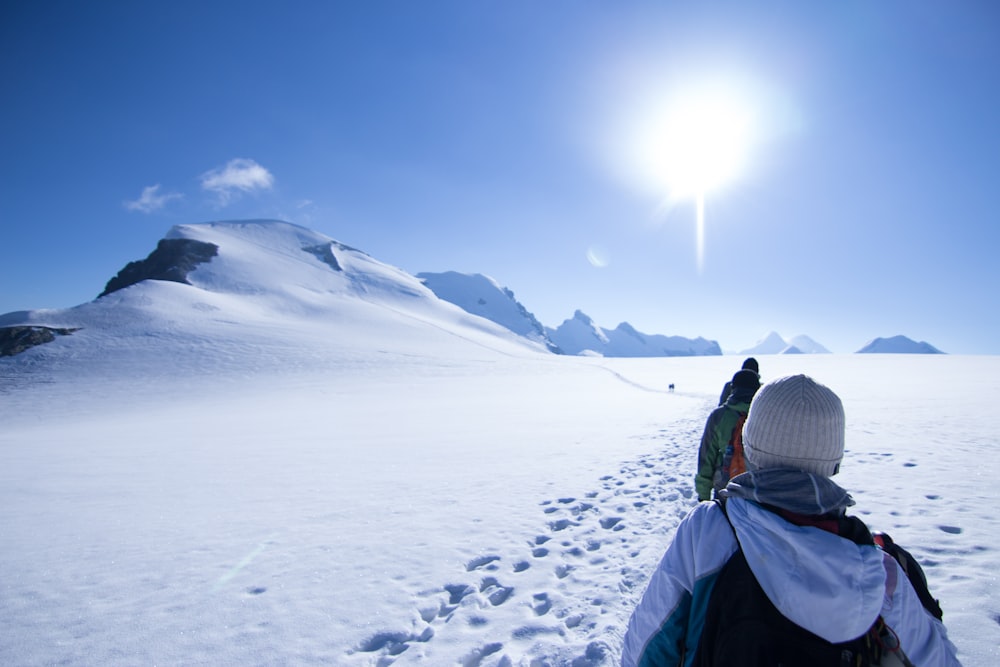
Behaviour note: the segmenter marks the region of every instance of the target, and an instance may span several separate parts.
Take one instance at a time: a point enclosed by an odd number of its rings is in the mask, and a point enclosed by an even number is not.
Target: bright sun
[[[633,122],[630,141],[632,170],[647,187],[664,197],[665,210],[681,200],[693,200],[697,206],[698,263],[700,271],[703,262],[704,228],[704,203],[706,195],[737,179],[744,168],[754,140],[756,120],[750,98],[737,88],[727,88],[720,86],[694,86],[645,106]]]
[[[699,197],[735,179],[743,168],[752,138],[752,119],[747,103],[730,92],[708,90],[675,96],[651,113],[641,132],[643,136],[640,159],[648,170],[647,177],[658,182],[671,199]]]
[[[692,99],[671,110],[650,139],[657,163],[656,167],[663,182],[673,197],[700,196],[723,185],[737,176],[744,163],[749,141],[749,123],[744,112],[719,100],[705,99]]]

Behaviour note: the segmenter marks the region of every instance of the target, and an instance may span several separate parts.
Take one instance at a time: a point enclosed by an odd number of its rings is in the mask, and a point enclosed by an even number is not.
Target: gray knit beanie
[[[751,470],[774,468],[792,468],[829,477],[836,474],[843,456],[845,437],[845,416],[841,401],[833,391],[804,375],[797,375],[777,379],[763,386],[753,399],[743,431],[743,444],[748,466]]]

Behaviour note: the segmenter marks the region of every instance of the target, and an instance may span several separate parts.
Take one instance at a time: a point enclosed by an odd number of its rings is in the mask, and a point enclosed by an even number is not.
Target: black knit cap
[[[750,370],[759,375],[759,368],[758,363],[756,359],[751,357],[745,360],[742,365],[742,369]]]
[[[760,386],[759,376],[752,370],[743,369],[737,372],[733,377],[732,382],[732,387],[737,388],[748,389],[756,391]]]

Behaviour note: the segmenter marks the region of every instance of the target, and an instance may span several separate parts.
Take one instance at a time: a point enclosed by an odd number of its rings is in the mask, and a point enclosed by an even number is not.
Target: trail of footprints
[[[420,594],[427,602],[416,609],[424,625],[409,631],[379,632],[359,642],[355,652],[369,655],[373,665],[389,666],[415,644],[428,642],[452,620],[460,617],[467,627],[488,634],[491,613],[511,605],[523,606],[525,615],[536,620],[520,624],[505,641],[484,641],[464,655],[459,662],[464,667],[513,667],[521,662],[526,643],[550,637],[555,644],[586,647],[566,662],[583,667],[608,664],[612,650],[600,637],[599,621],[606,605],[621,604],[622,597],[643,582],[645,575],[636,571],[630,563],[643,549],[663,550],[663,541],[649,538],[652,533],[660,535],[677,524],[696,502],[691,477],[680,473],[693,469],[692,442],[697,442],[697,425],[692,428],[672,431],[670,441],[657,443],[661,451],[622,466],[618,474],[601,477],[600,489],[577,496],[561,497],[541,503],[544,529],[526,541],[520,555],[512,557],[494,553],[480,555],[468,561],[453,581]],[[535,568],[546,568],[554,577],[547,586],[532,589],[524,574]],[[598,585],[618,579],[616,591]],[[665,430],[654,438],[665,441]],[[537,586],[539,577],[527,577]]]

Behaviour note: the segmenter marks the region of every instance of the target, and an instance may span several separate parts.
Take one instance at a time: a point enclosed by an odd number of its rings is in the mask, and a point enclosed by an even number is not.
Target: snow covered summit
[[[501,286],[495,279],[479,274],[466,274],[452,271],[441,273],[421,272],[416,277],[440,298],[456,305],[468,312],[490,320],[520,335],[543,344],[552,351],[559,352],[558,348],[549,340],[544,327],[516,298],[511,290]]]
[[[776,332],[772,331],[760,340],[753,347],[740,351],[741,354],[757,355],[776,354],[830,354],[829,350],[808,336],[804,335],[798,335],[787,341]]]
[[[905,336],[898,335],[887,338],[876,338],[869,342],[857,352],[860,353],[882,353],[905,354],[944,354],[943,352],[925,341],[917,342]]]
[[[95,301],[69,309],[21,311],[0,316],[0,327],[71,331],[17,355],[18,362],[34,369],[40,359],[48,369],[61,363],[101,365],[102,350],[115,349],[114,363],[131,363],[130,373],[154,356],[170,355],[178,372],[210,372],[214,370],[319,365],[375,349],[389,355],[457,357],[480,354],[484,348],[509,354],[529,354],[544,351],[545,347],[440,299],[415,277],[319,233],[282,221],[254,220],[179,225],[171,229],[148,258],[126,265]]]

